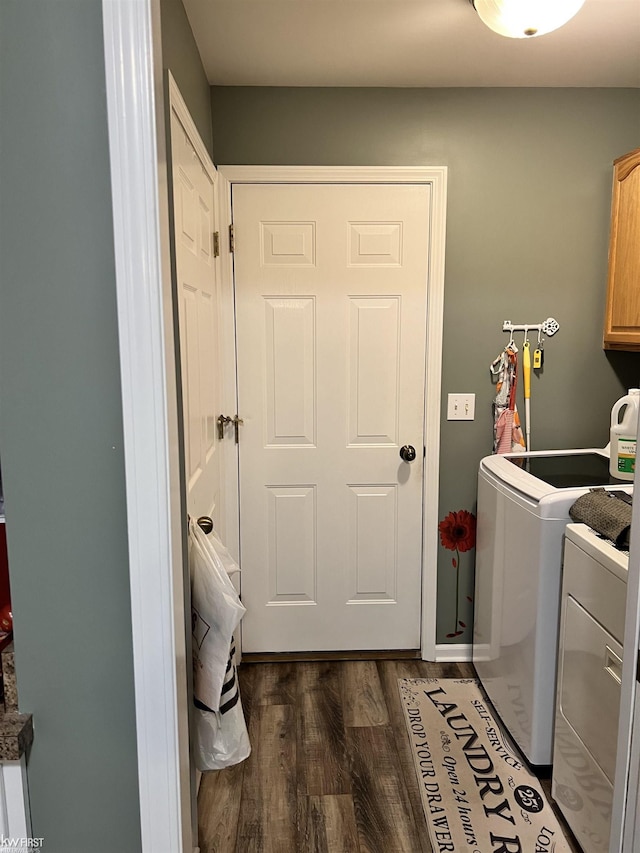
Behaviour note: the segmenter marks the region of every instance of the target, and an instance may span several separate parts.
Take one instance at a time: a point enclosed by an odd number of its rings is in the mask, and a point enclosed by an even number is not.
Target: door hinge
[[[232,254],[235,250],[234,225],[230,223],[229,228],[229,249]]]
[[[215,258],[219,257],[220,253],[220,235],[218,231],[213,232],[213,257]]]

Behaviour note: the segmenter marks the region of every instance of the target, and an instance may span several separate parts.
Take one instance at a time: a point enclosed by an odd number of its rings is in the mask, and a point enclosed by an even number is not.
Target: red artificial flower
[[[460,511],[451,512],[439,523],[438,527],[442,546],[449,550],[456,550],[460,552],[467,552],[475,546],[476,532],[476,519],[474,515],[466,510],[458,510]]]

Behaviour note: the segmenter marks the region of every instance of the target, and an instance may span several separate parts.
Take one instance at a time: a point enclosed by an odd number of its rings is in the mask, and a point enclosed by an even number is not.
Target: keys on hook
[[[542,369],[544,361],[544,350],[542,344],[540,343],[534,351],[533,358],[533,369],[536,370]]]
[[[533,359],[533,369],[538,370],[542,369],[544,364],[544,340],[541,329],[538,332],[538,341],[537,346],[534,352]]]

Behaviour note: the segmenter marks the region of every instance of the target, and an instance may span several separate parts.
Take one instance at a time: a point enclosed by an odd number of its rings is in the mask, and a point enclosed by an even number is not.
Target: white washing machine
[[[552,783],[552,794],[585,853],[609,853],[622,670],[622,644],[624,636],[628,556],[582,524],[568,524],[566,531],[562,590]]]
[[[596,485],[632,491],[632,486],[610,478],[607,450],[587,449],[487,456],[480,463],[478,486],[477,532],[473,661],[482,684],[505,725],[529,762],[535,765],[549,765],[552,759],[557,646],[559,623],[563,534],[570,519],[568,511],[577,498]]]

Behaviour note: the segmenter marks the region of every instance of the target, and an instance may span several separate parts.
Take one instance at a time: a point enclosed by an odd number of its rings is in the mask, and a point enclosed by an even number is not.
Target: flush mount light
[[[512,38],[528,38],[546,34],[564,25],[580,10],[586,0],[470,0],[484,24],[497,33]]]

